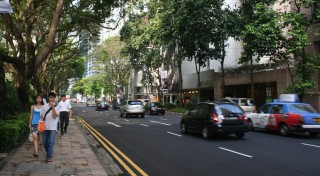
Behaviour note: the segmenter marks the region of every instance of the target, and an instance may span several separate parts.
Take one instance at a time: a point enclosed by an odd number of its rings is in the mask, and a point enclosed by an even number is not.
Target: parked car
[[[108,111],[109,110],[109,106],[110,106],[108,102],[104,101],[101,101],[97,103],[96,106],[96,111],[103,110],[107,110]]]
[[[246,117],[245,112],[241,109],[239,105],[233,103],[227,102],[205,102],[197,104],[188,111],[182,118],[180,124],[181,129],[182,133],[187,133],[191,132],[202,133],[203,138],[210,138],[214,134],[224,134],[228,135],[231,134],[235,134],[237,138],[243,138],[248,130],[247,118]]]
[[[158,102],[150,102],[145,105],[145,109],[146,113],[151,115],[152,114],[160,114],[164,115],[165,113],[165,108]]]
[[[250,98],[235,98],[227,97],[222,99],[221,99],[218,101],[225,102],[231,102],[237,104],[247,113],[255,112],[256,111],[256,107],[254,101]]]
[[[120,104],[120,110],[119,108],[120,113],[120,117],[123,117],[124,114],[127,118],[130,115],[141,115],[142,118],[144,118],[145,114],[145,108],[143,104],[140,100],[126,100]]]
[[[279,131],[282,135],[286,136],[292,132],[303,133],[307,132],[313,137],[319,136],[320,130],[320,115],[311,105],[306,103],[290,102],[283,102],[279,101],[277,102],[267,103],[260,108],[257,113],[248,114],[248,120],[252,130],[257,129],[265,129],[271,131]]]

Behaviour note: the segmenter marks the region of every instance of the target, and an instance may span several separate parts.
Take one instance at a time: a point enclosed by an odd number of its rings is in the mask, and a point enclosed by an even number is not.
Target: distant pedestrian
[[[70,102],[66,100],[66,95],[62,95],[61,97],[61,101],[59,102],[58,106],[60,110],[60,123],[61,135],[67,134],[67,130],[69,122],[69,117],[71,117],[72,113],[72,109]]]
[[[57,126],[59,119],[58,114],[59,116],[59,111],[58,107],[55,106],[55,100],[56,94],[53,92],[48,93],[49,103],[45,105],[42,106],[40,114],[41,119],[44,120],[45,124],[45,129],[43,133],[43,143],[46,153],[46,161],[48,162],[52,162],[53,158],[53,152],[55,141],[56,134],[57,130]]]
[[[30,112],[29,128],[31,128],[33,139],[34,147],[34,151],[33,156],[37,157],[38,155],[38,147],[40,143],[41,145],[41,132],[37,131],[39,130],[37,129],[40,118],[40,113],[43,103],[43,99],[41,95],[37,95],[35,98],[35,104],[33,105],[31,105]]]

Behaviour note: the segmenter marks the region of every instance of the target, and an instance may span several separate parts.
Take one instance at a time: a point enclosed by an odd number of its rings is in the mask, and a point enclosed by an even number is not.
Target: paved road
[[[158,115],[146,115],[145,118],[136,117],[126,118],[120,117],[119,111],[102,111],[96,112],[93,107],[88,108],[83,105],[78,104],[74,104],[73,108],[76,114],[80,116],[110,141],[131,159],[148,174],[152,176],[195,176],[199,175],[204,176],[218,175],[227,176],[241,175],[252,176],[287,176],[299,176],[303,175],[310,176],[320,176],[320,142],[319,138],[312,138],[306,135],[294,135],[290,137],[285,137],[275,134],[264,132],[251,132],[247,133],[244,139],[237,139],[233,136],[223,137],[216,137],[210,140],[205,140],[199,135],[182,135],[179,126],[180,116],[174,114],[168,113],[164,116]]]

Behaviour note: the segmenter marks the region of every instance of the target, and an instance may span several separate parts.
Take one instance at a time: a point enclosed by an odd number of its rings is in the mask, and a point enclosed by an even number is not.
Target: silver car
[[[123,102],[122,102],[120,106],[120,117],[123,117],[124,114],[127,118],[130,115],[137,115],[135,116],[141,115],[142,118],[144,118],[145,114],[145,108],[143,104],[140,100],[127,100]]]

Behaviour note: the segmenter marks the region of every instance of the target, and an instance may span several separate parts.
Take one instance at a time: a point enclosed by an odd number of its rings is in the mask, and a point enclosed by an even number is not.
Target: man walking
[[[71,117],[72,110],[71,109],[71,105],[68,100],[67,102],[66,99],[66,95],[62,95],[61,97],[61,101],[59,102],[58,106],[60,110],[60,123],[61,135],[67,134],[67,129],[69,122],[69,117]]]
[[[54,92],[50,92],[48,95],[49,99],[49,103],[42,106],[40,113],[41,120],[42,119],[45,123],[45,130],[43,133],[43,137],[42,137],[45,150],[47,154],[46,155],[46,161],[48,162],[52,162],[53,151],[55,140],[57,128],[59,109],[60,108],[56,107],[54,102],[56,97],[56,95]]]

